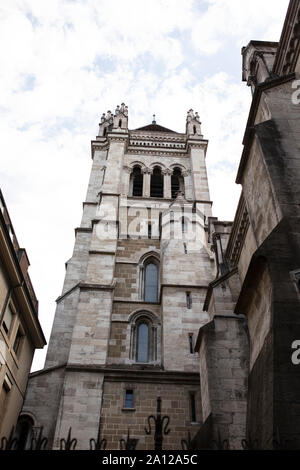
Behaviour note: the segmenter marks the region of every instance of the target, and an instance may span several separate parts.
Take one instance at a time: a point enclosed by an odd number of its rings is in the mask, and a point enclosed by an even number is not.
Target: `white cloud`
[[[225,51],[228,46],[230,39],[234,38],[237,45],[241,44],[246,45],[252,39],[279,41],[285,15],[288,6],[289,0],[263,0],[253,0],[249,2],[238,0],[208,0],[209,6],[205,13],[196,18],[192,31],[192,36],[195,47],[201,52],[208,55],[213,54],[222,49]]]
[[[150,122],[155,112],[159,123],[179,132],[184,132],[186,112],[191,108],[200,113],[203,133],[209,140],[207,163],[215,215],[222,219],[233,218],[240,188],[233,183],[242,147],[242,139],[251,97],[250,92],[231,68],[233,60],[240,70],[241,58],[238,50],[252,39],[278,40],[288,0],[242,2],[238,0],[181,0],[136,0],[108,2],[104,0],[73,1],[69,0],[2,0],[0,10],[0,54],[1,68],[0,125],[1,185],[19,241],[27,250],[31,263],[30,272],[40,303],[40,319],[48,339],[55,307],[54,299],[60,294],[64,275],[64,263],[72,255],[75,227],[79,225],[90,171],[90,140],[95,137],[100,115],[124,101],[129,105],[129,128],[140,127]],[[43,352],[35,358],[34,368],[42,367]]]

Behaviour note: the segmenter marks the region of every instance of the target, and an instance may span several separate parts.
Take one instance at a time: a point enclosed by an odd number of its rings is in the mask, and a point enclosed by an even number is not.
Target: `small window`
[[[133,407],[133,396],[134,398],[133,390],[126,390],[125,393],[125,402],[124,407],[127,408],[132,409]]]
[[[104,166],[102,177],[102,183],[101,184],[103,185],[105,177],[106,169]]]
[[[187,231],[187,226],[186,221],[184,217],[182,217],[181,221],[182,233],[186,233]]]
[[[197,422],[196,409],[195,393],[193,392],[191,392],[190,395],[190,404],[191,418],[191,422]]]
[[[295,274],[295,278],[297,287],[300,294],[300,274],[299,272]]]
[[[10,307],[8,306],[5,313],[2,324],[4,330],[7,335],[8,335],[11,328],[13,317],[13,313]]]
[[[191,309],[191,294],[192,293],[188,292],[186,294],[186,299],[187,309]]]
[[[184,254],[187,254],[187,245],[188,244],[184,243]]]
[[[21,331],[20,327],[19,327],[17,332],[13,346],[13,349],[16,355],[18,356],[20,352],[22,340],[23,339],[23,335]]]
[[[194,354],[194,348],[193,339],[193,335],[191,332],[189,335],[189,346],[190,354]]]
[[[152,237],[152,223],[148,223],[148,239],[151,239]]]
[[[122,121],[120,118],[118,126],[120,129],[122,126]]]

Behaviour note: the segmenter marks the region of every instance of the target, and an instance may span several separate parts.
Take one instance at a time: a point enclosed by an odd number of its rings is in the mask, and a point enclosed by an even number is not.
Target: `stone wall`
[[[199,350],[200,359],[201,395],[202,401],[203,419],[204,423],[207,419],[212,419],[212,435],[210,440],[218,440],[218,435],[224,440],[228,440],[231,449],[241,449],[241,441],[246,437],[247,384],[248,374],[248,343],[243,319],[233,316],[215,316],[213,321],[200,329],[201,334],[197,350]]]
[[[106,378],[104,385],[100,431],[101,429],[101,438],[105,437],[107,440],[107,449],[120,449],[118,441],[122,438],[126,440],[128,429],[130,430],[130,437],[138,439],[137,450],[154,450],[154,434],[153,421],[151,422],[152,428],[152,435],[146,436],[144,428],[148,426],[147,417],[151,415],[156,416],[157,402],[157,397],[161,397],[162,401],[162,416],[167,415],[170,417],[170,433],[164,437],[163,449],[172,450],[181,450],[181,439],[187,439],[188,430],[193,438],[202,420],[201,415],[199,390],[199,386],[197,383],[189,385],[170,383],[163,383],[159,380],[155,384],[153,379],[147,382],[143,382],[141,378],[138,382],[131,381],[113,382]],[[134,408],[126,410],[124,406],[124,399],[126,388],[134,391]],[[191,423],[190,396],[190,392],[195,393],[196,401],[196,413],[197,423]]]

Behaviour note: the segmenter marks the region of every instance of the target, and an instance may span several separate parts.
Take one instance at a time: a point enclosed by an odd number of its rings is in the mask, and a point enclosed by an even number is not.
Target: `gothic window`
[[[155,167],[151,176],[151,178],[150,197],[159,198],[163,198],[163,193],[164,187],[163,176],[160,168],[159,167]]]
[[[143,175],[139,166],[135,166],[131,175],[132,196],[139,197],[143,195]]]
[[[159,354],[158,351],[158,335],[159,325],[157,319],[151,312],[140,312],[135,314],[132,320],[131,327],[130,354],[130,359],[134,362],[143,364],[156,362]]]
[[[149,328],[147,323],[143,322],[138,325],[137,332],[137,362],[147,363],[149,359]]]
[[[158,266],[153,262],[148,262],[145,267],[144,282],[144,301],[147,302],[157,302],[158,300]]]

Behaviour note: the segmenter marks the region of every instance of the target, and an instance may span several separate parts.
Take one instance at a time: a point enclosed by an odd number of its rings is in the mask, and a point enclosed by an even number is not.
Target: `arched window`
[[[147,363],[149,360],[149,327],[147,323],[143,322],[138,325],[137,330],[137,362],[142,362]]]
[[[145,266],[144,283],[144,301],[147,302],[157,302],[158,300],[158,266],[152,262],[150,262]]]
[[[30,448],[31,440],[33,436],[33,430],[34,422],[32,418],[30,416],[26,415],[21,415],[18,421],[16,428],[16,436],[18,440],[18,450],[23,450],[28,449]]]
[[[135,166],[131,175],[131,188],[132,188],[131,192],[132,196],[139,197],[143,196],[143,175],[139,166]]]
[[[120,118],[118,126],[120,129],[122,126],[122,121]]]
[[[180,168],[175,168],[173,173],[171,177],[171,195],[173,199],[175,199],[179,191],[183,191],[184,188],[183,179]]]
[[[106,136],[107,132],[107,127],[105,127],[103,131],[103,136]]]
[[[163,176],[161,170],[159,167],[155,167],[151,176],[151,182],[150,197],[159,198],[163,198],[163,189],[164,191]]]
[[[144,311],[134,313],[131,317],[130,347],[129,358],[133,363],[140,363],[144,364],[149,363],[156,363],[160,360],[161,350],[160,341],[161,343],[161,325],[158,317],[151,312]]]
[[[196,126],[194,124],[193,129],[195,135],[196,133]]]

